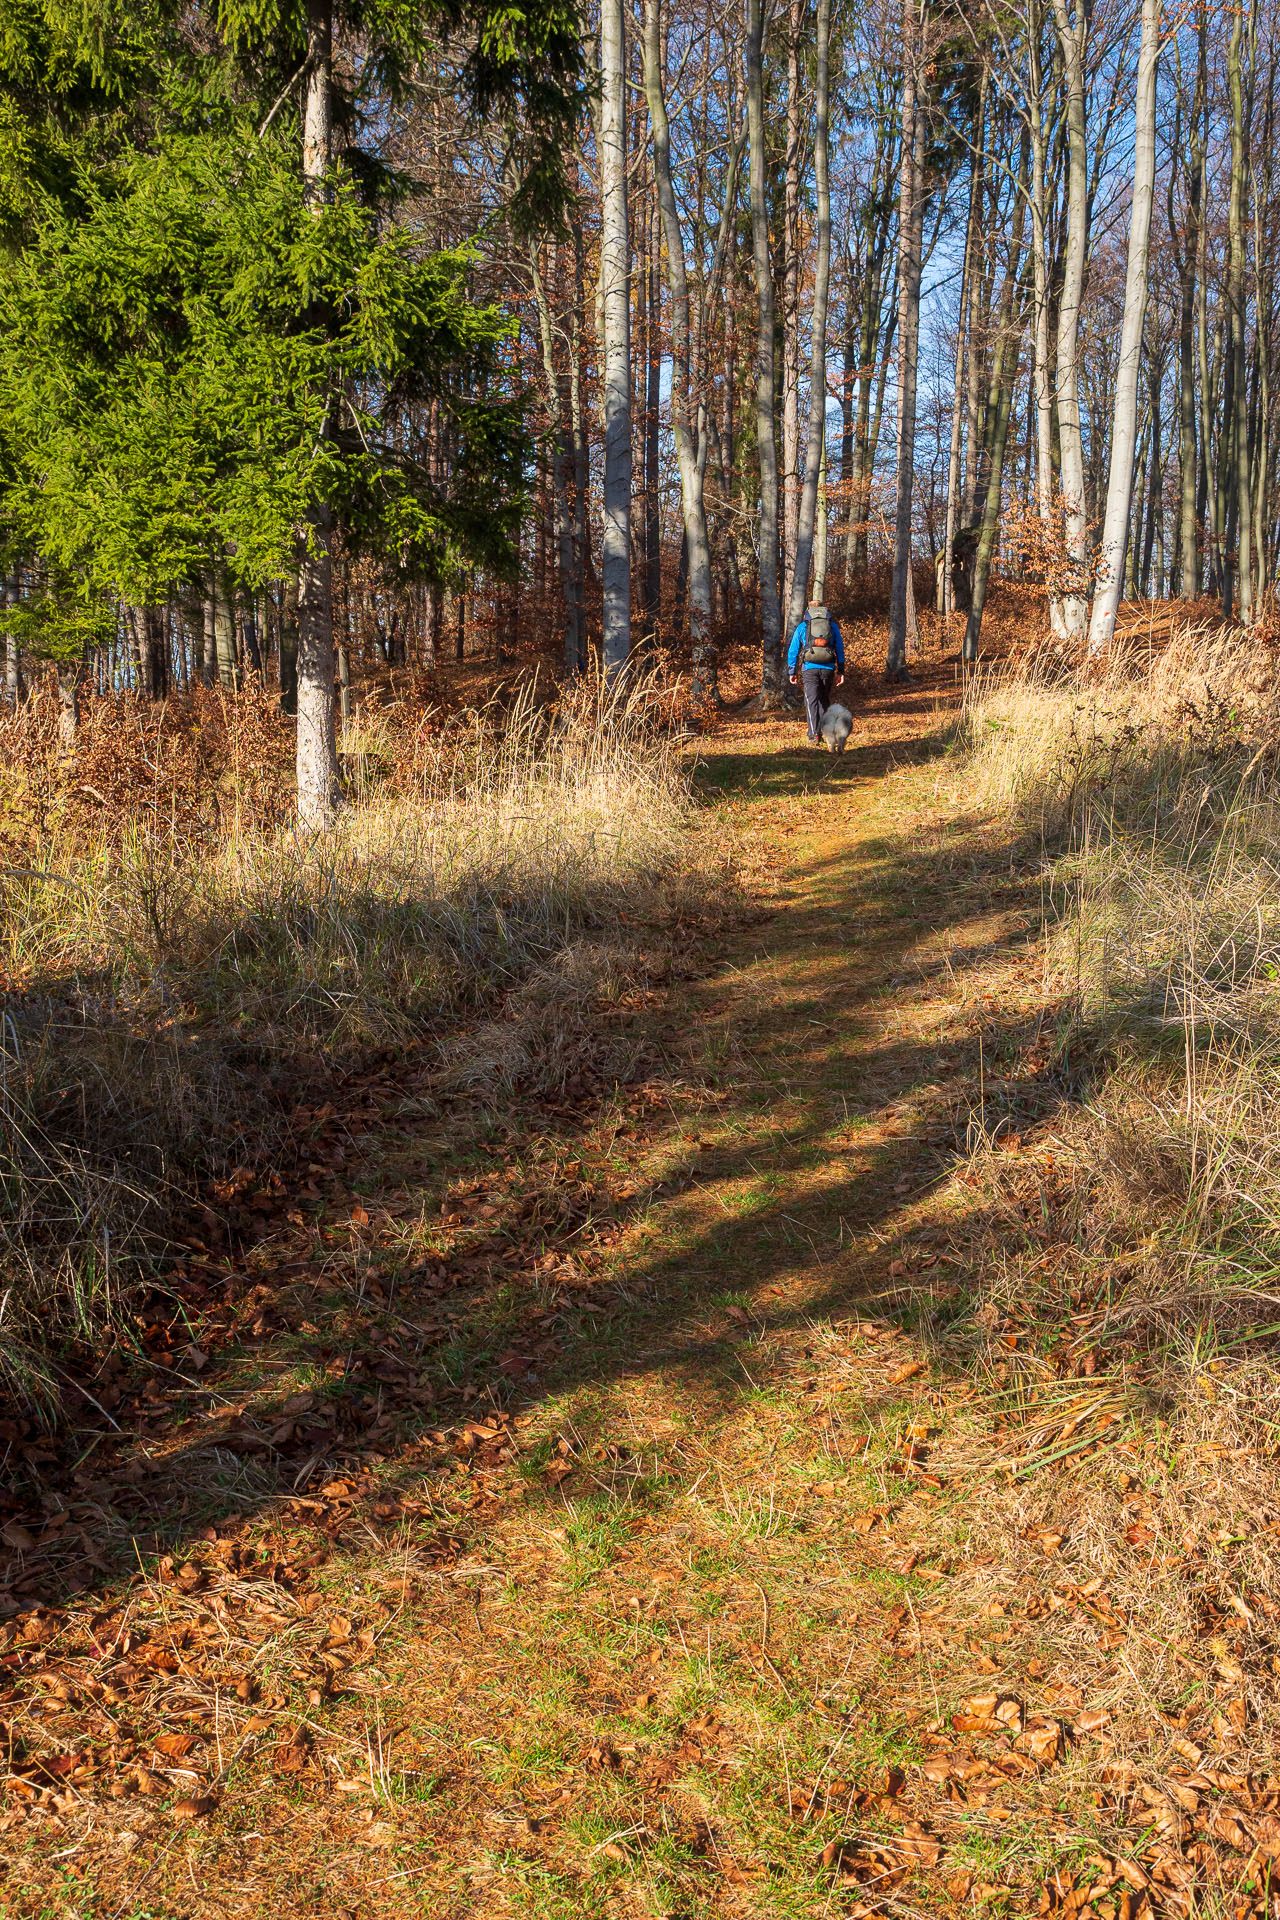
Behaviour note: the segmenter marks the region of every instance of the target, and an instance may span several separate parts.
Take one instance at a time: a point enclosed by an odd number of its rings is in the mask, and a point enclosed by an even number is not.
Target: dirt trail
[[[846,1915],[1044,1903],[1132,1916],[1140,1883],[1103,1794],[1084,1806],[1080,1770],[1106,1721],[1078,1681],[1108,1656],[1106,1614],[1031,1603],[1043,1546],[1016,1541],[1043,1510],[990,1512],[994,1435],[971,1381],[938,1363],[931,1342],[964,1300],[957,1227],[974,1200],[956,1176],[971,1127],[1017,1129],[1050,1101],[1028,1015],[1037,878],[1013,848],[938,797],[950,670],[903,693],[864,700],[851,753],[836,763],[798,748],[796,727],[727,725],[707,743],[698,780],[711,818],[725,817],[761,910],[686,971],[651,1014],[667,1066],[603,1109],[420,1126],[400,1065],[347,1094],[350,1161],[338,1175],[317,1144],[316,1196],[350,1191],[340,1233],[299,1212],[259,1266],[261,1310],[199,1377],[204,1348],[173,1351],[125,1443],[109,1435],[53,1498],[98,1547],[99,1568],[62,1607],[22,1611],[2,1632],[12,1762],[2,1829],[10,1913],[99,1917],[263,1914],[634,1917]],[[536,1235],[551,1252],[495,1283],[496,1254]],[[107,1571],[125,1539],[144,1568],[131,1582]],[[326,1408],[355,1384],[358,1436]]]

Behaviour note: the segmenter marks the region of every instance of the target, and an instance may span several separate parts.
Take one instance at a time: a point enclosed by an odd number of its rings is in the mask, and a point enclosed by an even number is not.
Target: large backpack
[[[826,606],[812,606],[808,609],[806,637],[801,657],[804,665],[826,668],[837,665],[837,655],[832,641],[830,615]]]

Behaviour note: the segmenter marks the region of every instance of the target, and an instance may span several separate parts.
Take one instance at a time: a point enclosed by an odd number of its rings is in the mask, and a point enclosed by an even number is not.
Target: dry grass
[[[1044,861],[1044,974],[1035,991],[1051,1054],[1046,1118],[1020,1141],[988,1133],[968,1169],[982,1202],[981,1290],[973,1353],[1004,1427],[1003,1460],[1027,1494],[1018,1509],[991,1511],[1001,1558],[1040,1529],[1066,1534],[1102,1584],[1107,1614],[1142,1627],[1119,1678],[1098,1659],[1081,1670],[1116,1713],[1116,1760],[1151,1798],[1170,1766],[1245,1775],[1273,1768],[1280,1726],[1269,1647],[1280,1599],[1272,1523],[1280,1507],[1280,1377],[1275,1348],[1280,1299],[1280,802],[1273,782],[1280,702],[1273,645],[1207,629],[1178,635],[1157,658],[1123,658],[1095,685],[1025,665],[976,688],[966,715],[970,774],[983,801],[1041,845]],[[1179,1813],[1169,1831],[1192,1831]]]
[[[688,833],[686,781],[674,736],[651,693],[639,685],[614,697],[586,687],[550,709],[528,694],[449,720],[400,708],[367,714],[345,746],[353,799],[331,837],[307,840],[282,823],[280,729],[264,703],[247,702],[242,739],[215,694],[168,718],[113,700],[91,715],[74,766],[58,766],[44,707],[31,709],[9,760],[8,853],[0,883],[0,970],[9,983],[3,1030],[0,1378],[30,1399],[56,1398],[57,1349],[69,1339],[92,1340],[157,1254],[201,1185],[245,1163],[261,1168],[287,1149],[291,1110],[307,1089],[377,1049],[427,1042],[438,1050],[436,1088],[482,1098],[558,1088],[585,1075],[625,1076],[637,1056],[625,1033],[626,1001],[660,966],[673,923],[723,878],[712,847]]]
[[[1272,1100],[1280,1063],[1280,807],[1271,770],[1280,730],[1280,696],[1273,650],[1229,634],[1186,635],[1151,667],[1121,667],[1099,687],[1049,685],[1025,671],[978,691],[968,714],[974,769],[982,795],[1039,833],[1049,859],[1050,934],[1046,988],[1070,1004],[1097,1069],[1090,1084],[1091,1131],[1099,1142],[1103,1208],[1169,1234],[1193,1263],[1234,1247],[1270,1258],[1280,1233],[1280,1138]]]

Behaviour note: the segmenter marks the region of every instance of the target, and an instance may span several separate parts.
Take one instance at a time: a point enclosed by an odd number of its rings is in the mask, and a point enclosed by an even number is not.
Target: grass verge
[[[0,875],[0,975],[6,988],[0,1030],[0,1384],[26,1403],[53,1408],[80,1346],[96,1344],[176,1240],[207,1253],[228,1243],[223,1205],[249,1187],[264,1195],[299,1142],[296,1111],[309,1095],[383,1050],[424,1049],[419,1108],[456,1094],[478,1101],[625,1081],[642,1052],[631,1014],[688,908],[697,912],[724,877],[710,842],[690,834],[686,774],[651,694],[639,685],[614,695],[583,687],[550,709],[527,693],[478,713],[412,724],[401,710],[368,715],[346,747],[353,798],[332,835],[305,839],[279,819],[279,725],[250,700],[241,737],[214,694],[168,714],[113,701],[88,718],[74,764],[57,763],[49,717],[38,703],[9,720],[6,860]]]

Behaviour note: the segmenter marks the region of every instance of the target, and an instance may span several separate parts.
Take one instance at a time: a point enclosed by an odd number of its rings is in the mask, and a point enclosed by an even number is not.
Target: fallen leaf
[[[926,1363],[922,1360],[914,1360],[896,1370],[889,1378],[889,1384],[893,1386],[901,1384],[917,1376],[925,1371]]]
[[[214,1809],[215,1801],[209,1796],[183,1798],[176,1802],[171,1809],[173,1817],[179,1819],[187,1819],[207,1816]]]
[[[166,1734],[158,1737],[153,1744],[157,1752],[167,1757],[177,1759],[184,1757],[191,1752],[196,1743],[192,1734]]]
[[[937,1863],[941,1853],[940,1843],[920,1823],[912,1822],[906,1826],[902,1835],[894,1839],[891,1844],[895,1852],[918,1863],[928,1869],[932,1869]]]

